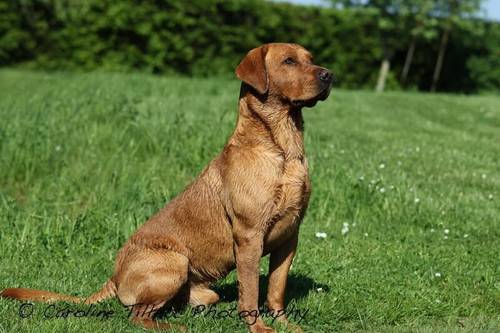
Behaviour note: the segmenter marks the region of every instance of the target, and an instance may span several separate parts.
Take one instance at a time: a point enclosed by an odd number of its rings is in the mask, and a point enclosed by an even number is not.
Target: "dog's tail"
[[[24,288],[8,288],[0,292],[0,297],[15,299],[23,301],[31,301],[47,303],[62,301],[77,303],[94,304],[106,299],[111,298],[116,296],[116,286],[113,280],[108,280],[100,290],[86,298],[79,297],[56,293],[48,291]]]

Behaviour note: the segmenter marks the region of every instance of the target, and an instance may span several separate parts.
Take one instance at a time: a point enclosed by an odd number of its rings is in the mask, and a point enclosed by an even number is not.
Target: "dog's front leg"
[[[295,232],[290,239],[271,252],[269,266],[267,301],[267,305],[271,310],[280,311],[285,309],[285,292],[287,281],[288,273],[294,257],[298,240],[298,232]]]
[[[238,305],[240,317],[245,320],[251,333],[271,333],[275,332],[272,328],[266,327],[259,314],[258,306],[259,286],[259,264],[263,249],[263,234],[258,232],[247,232],[242,233],[245,235],[235,235],[235,243],[234,248],[237,270],[239,290],[239,296]]]
[[[272,311],[274,318],[283,323],[294,332],[302,332],[299,326],[289,322],[286,316],[285,297],[285,293],[288,275],[296,250],[298,241],[298,229],[291,237],[291,238],[271,252],[269,266],[268,286],[266,306]]]

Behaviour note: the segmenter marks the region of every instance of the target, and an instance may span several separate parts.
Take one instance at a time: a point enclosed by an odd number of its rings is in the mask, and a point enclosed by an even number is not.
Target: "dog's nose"
[[[320,81],[327,83],[329,83],[332,81],[333,77],[332,73],[328,70],[324,69],[325,70],[321,70],[318,75]]]

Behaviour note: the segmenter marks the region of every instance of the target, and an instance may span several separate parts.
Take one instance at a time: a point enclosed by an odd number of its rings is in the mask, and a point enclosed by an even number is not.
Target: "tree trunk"
[[[417,39],[413,38],[409,47],[407,53],[404,65],[401,76],[401,83],[403,87],[406,83],[408,75],[411,65],[413,58],[414,53],[416,44],[416,40]]]
[[[434,92],[436,91],[438,82],[440,78],[444,57],[448,42],[450,33],[450,29],[446,29],[443,33],[441,40],[438,56],[436,63],[431,87],[430,91]]]
[[[376,92],[383,92],[385,88],[385,85],[387,77],[390,67],[390,62],[388,57],[384,57],[383,62],[382,60],[381,65],[377,82],[376,88]]]

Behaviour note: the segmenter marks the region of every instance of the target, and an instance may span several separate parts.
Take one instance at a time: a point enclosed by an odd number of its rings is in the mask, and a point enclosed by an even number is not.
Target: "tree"
[[[474,46],[475,52],[467,61],[467,68],[470,74],[471,80],[474,84],[474,88],[478,91],[488,91],[492,92],[496,90],[498,92],[500,85],[500,24],[491,22],[485,25],[484,33],[481,39],[475,38],[473,40],[476,45],[468,45],[469,48]]]
[[[469,19],[478,12],[481,7],[482,0],[437,0],[436,13],[437,16],[442,18],[441,23],[443,31],[441,36],[437,59],[435,66],[430,91],[436,92],[442,69],[446,50],[451,33],[453,29],[459,26],[466,29],[473,29],[474,27],[473,23]]]
[[[376,14],[379,38],[382,51],[382,57],[376,87],[375,89],[378,93],[384,91],[386,82],[391,66],[391,59],[394,53],[394,50],[399,42],[397,31],[402,25],[402,16],[399,14],[406,9],[407,4],[407,0],[331,0],[334,7],[341,8],[366,8],[374,10]]]
[[[410,39],[408,48],[403,68],[401,74],[401,80],[400,80],[402,87],[406,84],[416,47],[417,42],[422,39],[429,41],[433,39],[437,36],[437,18],[432,15],[432,13],[436,5],[436,0],[419,0],[421,1],[406,0],[401,13],[404,16],[408,26],[406,31],[409,31]]]

